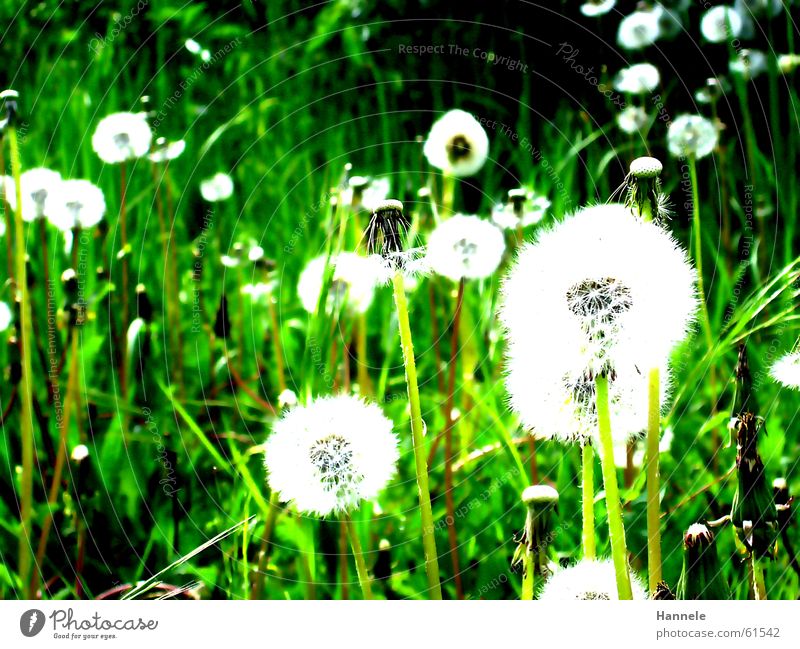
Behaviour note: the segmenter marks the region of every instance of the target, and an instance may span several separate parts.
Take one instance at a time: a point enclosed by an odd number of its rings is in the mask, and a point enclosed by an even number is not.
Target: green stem
[[[271,492],[269,503],[269,509],[264,523],[264,527],[258,559],[258,565],[256,574],[251,591],[250,599],[256,600],[261,598],[263,591],[265,580],[265,576],[268,566],[270,543],[280,509],[280,500],[277,492]]]
[[[654,593],[662,578],[660,511],[659,437],[660,433],[660,385],[659,368],[651,368],[649,375],[648,406],[648,422],[646,446],[647,510],[648,554],[649,586],[650,592]]]
[[[523,562],[523,568],[524,572],[523,576],[522,593],[521,600],[533,600],[533,596],[535,588],[535,575],[536,557],[532,548],[526,546]]]
[[[7,131],[16,198],[16,208],[14,212],[15,233],[14,237],[16,270],[15,275],[17,293],[20,301],[20,350],[22,370],[20,384],[21,416],[22,468],[20,502],[20,514],[22,530],[19,540],[19,557],[18,570],[21,583],[26,590],[26,597],[32,599],[35,593],[31,592],[31,582],[30,578],[34,558],[32,538],[34,439],[32,397],[31,324],[30,293],[27,284],[25,254],[25,241],[22,214],[21,163],[16,129],[12,124]]]
[[[373,600],[371,588],[371,583],[358,534],[349,516],[345,514],[342,521],[347,530],[355,562],[359,581],[362,591],[365,600]]]
[[[693,233],[695,256],[695,263],[697,268],[698,284],[698,291],[700,299],[701,314],[701,318],[707,345],[710,350],[713,346],[713,340],[710,323],[710,319],[706,301],[704,286],[702,256],[702,243],[701,224],[699,204],[699,190],[697,176],[696,161],[692,155],[688,159],[692,189],[693,225]]]
[[[595,526],[594,513],[594,451],[591,443],[587,442],[582,445],[582,513],[583,519],[582,533],[583,555],[584,559],[594,559],[596,555]]]
[[[755,553],[751,553],[751,570],[753,581],[753,589],[755,600],[768,600],[766,589],[763,568],[757,560]]]
[[[434,599],[442,599],[439,577],[438,558],[435,542],[434,528],[428,481],[428,474],[421,407],[407,301],[402,273],[398,271],[393,276],[393,289],[398,318],[401,341],[411,413],[411,425],[422,528],[422,538],[430,596]]]
[[[627,558],[627,553],[619,490],[617,480],[610,420],[608,385],[608,378],[599,374],[595,379],[596,393],[596,403],[600,441],[602,450],[601,457],[601,462],[606,498],[610,541],[613,561],[615,569],[619,600],[632,600],[632,593]]]

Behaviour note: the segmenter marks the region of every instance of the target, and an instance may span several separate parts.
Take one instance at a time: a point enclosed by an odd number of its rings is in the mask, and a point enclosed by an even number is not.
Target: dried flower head
[[[401,252],[405,249],[404,238],[409,226],[409,221],[403,211],[404,207],[402,202],[392,199],[388,199],[375,206],[365,232],[367,243],[367,248],[371,254],[379,254],[386,258]]]
[[[505,249],[505,241],[501,231],[495,225],[476,216],[457,214],[438,225],[429,236],[427,248],[427,261],[434,272],[455,281],[463,279],[482,279],[490,276],[498,268]]]
[[[570,567],[560,570],[553,575],[545,584],[539,596],[541,601],[594,600],[619,600],[614,566],[612,560],[583,560]],[[640,578],[634,573],[630,571],[633,600],[648,600],[647,592]]]
[[[152,139],[152,132],[146,118],[146,113],[118,112],[107,116],[100,121],[92,137],[92,146],[97,155],[106,163],[115,164],[144,156],[149,152]]]
[[[310,405],[294,407],[274,424],[273,432],[265,444],[265,462],[270,487],[285,501],[291,501],[300,512],[324,516],[333,513],[346,512],[357,508],[362,500],[375,498],[394,475],[398,456],[398,440],[392,429],[392,422],[385,417],[379,407],[351,395],[317,398]]]
[[[429,163],[434,167],[452,176],[461,177],[474,175],[483,167],[488,155],[489,142],[486,132],[479,122],[470,114],[462,110],[456,109],[447,112],[435,122],[425,142],[423,152]]]

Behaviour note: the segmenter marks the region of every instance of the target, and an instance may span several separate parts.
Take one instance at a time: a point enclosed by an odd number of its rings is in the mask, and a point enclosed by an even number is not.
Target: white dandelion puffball
[[[144,156],[149,152],[152,139],[152,132],[146,118],[146,113],[119,112],[107,116],[100,121],[92,137],[92,148],[104,163],[115,164]]]
[[[462,110],[456,109],[447,112],[434,123],[424,145],[423,153],[432,166],[452,176],[461,177],[474,175],[482,168],[488,156],[489,143],[487,134],[479,122],[470,114]]]
[[[329,313],[343,304],[356,313],[365,313],[372,303],[376,286],[379,280],[378,273],[373,259],[350,252],[344,252],[330,257],[329,263],[333,268],[333,274],[328,293],[328,303],[326,309]],[[322,255],[308,262],[301,274],[298,283],[297,290],[301,303],[306,311],[313,314],[316,310],[323,287],[326,265],[326,256]]]
[[[754,79],[767,71],[767,57],[763,51],[751,49],[743,49],[738,52],[736,57],[729,62],[729,73],[737,75],[748,81]]]
[[[636,11],[623,18],[619,26],[617,36],[617,42],[624,49],[633,50],[645,48],[656,42],[660,35],[659,16],[658,12],[652,11]]]
[[[361,501],[375,498],[394,475],[398,458],[398,441],[391,423],[378,406],[349,395],[318,398],[309,405],[295,407],[274,424],[273,432],[265,444],[265,463],[270,487],[285,502],[290,501],[300,512],[322,516],[349,511],[358,507]]]
[[[159,142],[159,147],[148,155],[148,159],[153,162],[159,163],[173,160],[179,157],[184,152],[186,145],[186,141],[182,140],[173,141],[168,143],[164,142]]]
[[[539,599],[543,601],[588,600],[618,600],[615,568],[612,560],[593,560],[585,559],[570,567],[559,570],[546,582],[539,595]],[[633,600],[648,600],[648,595],[645,587],[639,576],[629,569]]]
[[[20,179],[22,202],[22,217],[24,221],[30,222],[43,217],[49,208],[48,199],[52,200],[52,195],[57,192],[62,179],[60,173],[44,168],[33,168],[21,174]],[[10,177],[4,177],[4,197],[12,210],[16,210],[16,193],[14,179]]]
[[[580,10],[583,15],[589,17],[595,17],[607,14],[607,13],[613,9],[616,4],[616,0],[590,0],[581,5]]]
[[[202,198],[209,202],[216,202],[226,200],[233,194],[234,186],[233,179],[227,173],[218,172],[213,176],[200,182],[200,189]]]
[[[742,16],[731,7],[721,5],[710,8],[701,18],[700,29],[703,36],[709,41],[713,43],[719,43],[729,39],[734,39],[741,35],[743,24]]]
[[[658,86],[660,82],[660,75],[658,70],[654,65],[647,63],[639,63],[623,69],[615,76],[613,84],[615,89],[620,92],[635,94],[645,93],[654,91]]]
[[[365,185],[361,190],[360,206],[365,210],[371,212],[377,207],[388,199],[391,191],[391,187],[389,178],[383,177],[371,179],[354,177],[350,180],[362,180]],[[352,204],[355,191],[354,185],[359,183],[355,183],[350,183],[341,193],[341,200],[342,204],[348,205]]]
[[[667,136],[667,142],[670,153],[677,157],[687,157],[692,156],[699,159],[708,155],[716,148],[718,141],[718,131],[714,124],[708,119],[700,115],[692,115],[684,114],[677,117],[669,126]]]
[[[61,182],[56,193],[52,197],[52,209],[48,208],[48,218],[53,226],[64,232],[80,227],[86,229],[96,226],[102,219],[105,213],[106,205],[102,190],[88,180],[67,180]]]
[[[770,370],[770,374],[772,378],[784,386],[793,389],[800,390],[800,352],[794,352],[785,355],[774,362]]]
[[[12,312],[9,306],[4,302],[0,302],[0,332],[7,330],[11,324],[13,317]]]
[[[455,281],[463,279],[480,279],[488,277],[498,268],[505,250],[505,241],[500,229],[493,224],[476,216],[457,214],[438,225],[428,237],[426,259],[433,272]]]
[[[648,128],[652,121],[652,117],[648,114],[644,108],[637,106],[628,106],[617,115],[616,120],[617,126],[624,132],[630,134],[638,133]]]
[[[505,328],[507,341],[507,385],[512,408],[518,412],[524,425],[536,435],[574,442],[596,434],[594,376],[601,372],[609,375],[609,399],[615,440],[636,436],[646,427],[647,371],[651,366],[661,368],[662,401],[666,398],[669,382],[668,359],[675,345],[686,337],[697,307],[695,284],[696,273],[674,238],[659,225],[636,218],[631,209],[617,203],[586,208],[541,233],[522,248],[504,281],[500,319]]]

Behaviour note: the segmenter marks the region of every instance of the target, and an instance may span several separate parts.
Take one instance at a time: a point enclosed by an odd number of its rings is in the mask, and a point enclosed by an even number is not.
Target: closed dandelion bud
[[[722,569],[714,542],[714,535],[706,525],[699,523],[695,523],[689,527],[684,537],[683,545],[684,549],[683,566],[677,589],[677,600],[696,600],[700,599],[717,600],[729,599],[730,595],[728,587],[722,574]]]
[[[736,418],[746,412],[754,413],[758,411],[756,399],[753,390],[753,385],[745,345],[743,344],[739,347],[737,364],[735,370],[735,385],[734,398],[732,412],[732,418]]]
[[[773,493],[777,514],[779,529],[784,530],[789,524],[791,516],[791,505],[792,499],[790,495],[785,478],[776,478],[773,482]]]
[[[736,464],[738,476],[738,484],[731,511],[731,520],[742,542],[750,553],[754,553],[757,558],[771,558],[774,553],[775,538],[777,531],[777,513],[772,494],[766,481],[764,466],[757,449],[758,434],[764,427],[764,420],[751,413],[745,412],[736,419],[735,429],[737,449]]]
[[[535,485],[525,489],[522,494],[522,500],[527,508],[527,514],[523,540],[529,550],[536,552],[545,552],[552,541],[555,533],[553,526],[555,509],[558,503],[559,495],[557,490],[547,485]]]
[[[216,313],[214,327],[214,333],[217,338],[225,338],[230,331],[230,323],[228,313],[227,297],[223,294],[221,297],[219,305]]]
[[[675,600],[676,598],[669,587],[665,582],[661,581],[657,586],[655,591],[652,595],[651,599],[656,600],[666,601],[671,600]]]

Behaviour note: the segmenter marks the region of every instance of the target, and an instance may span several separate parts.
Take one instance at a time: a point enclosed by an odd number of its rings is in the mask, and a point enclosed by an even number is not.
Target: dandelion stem
[[[627,557],[627,552],[621,506],[614,457],[614,452],[610,420],[608,385],[608,377],[598,374],[595,379],[597,412],[599,433],[602,451],[601,456],[601,463],[606,497],[609,531],[613,562],[615,569],[619,600],[632,600],[632,594]]]
[[[257,571],[251,591],[251,599],[255,600],[260,599],[263,592],[266,571],[268,566],[270,543],[280,509],[280,500],[277,492],[273,491],[270,497],[269,504],[269,509],[264,524],[259,554]]]
[[[356,566],[359,581],[365,601],[373,599],[371,588],[371,583],[358,534],[348,514],[343,515],[343,524],[346,526]]]
[[[371,396],[374,391],[370,378],[368,368],[367,331],[367,322],[364,313],[358,315],[358,320],[355,326],[356,345],[357,357],[358,361],[357,368],[357,378],[359,385],[361,396]]]
[[[659,446],[660,423],[660,385],[659,368],[651,368],[649,375],[648,403],[648,422],[646,446],[647,518],[648,548],[648,568],[650,593],[655,592],[661,580],[662,569],[661,550],[660,504]]]
[[[750,563],[751,561],[751,570],[753,590],[755,600],[768,600],[766,589],[763,568],[759,562],[754,552],[751,552]]]
[[[272,340],[274,360],[278,383],[279,393],[284,392],[287,388],[284,365],[284,355],[280,333],[280,325],[273,295],[268,295],[268,309],[272,331]]]
[[[422,528],[422,538],[430,596],[434,599],[441,599],[441,587],[439,579],[438,557],[435,543],[433,518],[430,498],[422,416],[412,338],[409,320],[407,301],[402,273],[398,270],[393,277],[393,289],[398,318],[401,341],[411,413],[411,425]]]
[[[702,242],[701,225],[699,203],[699,191],[695,158],[691,155],[688,159],[692,187],[693,231],[692,235],[694,240],[695,258],[698,280],[698,288],[702,317],[702,324],[708,348],[711,349],[713,345],[713,340],[704,287],[702,257]]]
[[[523,562],[523,571],[524,569],[521,600],[533,600],[533,596],[535,588],[535,567],[537,559],[533,548],[526,546]]]
[[[20,391],[21,411],[20,420],[22,451],[22,468],[20,502],[20,512],[22,531],[19,541],[19,557],[18,570],[21,583],[28,589],[26,595],[28,599],[33,598],[34,594],[30,589],[31,582],[30,578],[34,560],[32,540],[34,440],[32,394],[32,354],[30,293],[27,285],[24,230],[22,214],[21,164],[18,140],[15,126],[10,124],[7,131],[10,153],[12,173],[15,185],[16,205],[14,212],[14,235],[16,274],[16,286],[20,307],[20,338],[21,372]]]
[[[121,162],[120,167],[120,210],[119,219],[121,250],[121,262],[122,266],[121,273],[122,278],[121,295],[121,328],[119,344],[119,376],[120,392],[123,398],[127,398],[126,347],[125,342],[127,334],[129,313],[128,294],[128,282],[127,233],[127,211],[126,207],[127,185],[126,162]]]
[[[596,554],[594,507],[594,451],[592,445],[588,441],[582,445],[582,533],[583,555],[584,559],[594,559]]]

